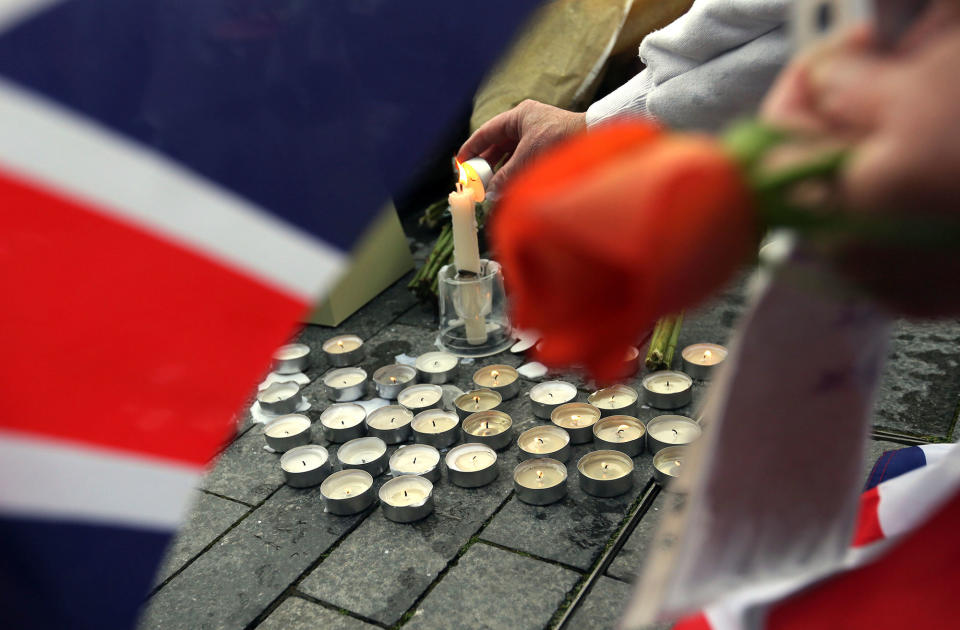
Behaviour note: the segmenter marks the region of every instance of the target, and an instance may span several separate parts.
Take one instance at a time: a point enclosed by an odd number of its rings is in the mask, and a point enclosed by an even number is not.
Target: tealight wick
[[[475,403],[475,408],[479,408],[480,399],[479,396],[474,396],[473,399]]]
[[[420,398],[420,402],[422,403],[424,402],[424,398],[422,395]]]
[[[305,460],[302,460],[302,463],[305,467],[306,465],[306,464]]]
[[[343,382],[344,385],[347,385],[347,379],[344,379]]]
[[[404,497],[405,497],[409,496],[408,495],[406,490],[403,491]]]
[[[397,384],[397,379],[395,376],[391,376],[390,379],[391,383],[395,384],[396,382]]]
[[[493,370],[491,374],[492,375],[495,382],[497,381],[499,376],[499,372],[497,370]]]
[[[674,428],[670,430],[674,433],[676,437],[679,437],[678,429]]]
[[[434,366],[437,367],[441,366],[440,365],[438,360],[435,360],[434,362]]]
[[[489,421],[486,421],[484,424],[484,428],[487,429],[489,428]]]
[[[350,495],[351,494],[351,490],[349,488],[344,490],[346,495]]]
[[[537,441],[542,445],[544,443],[543,439],[539,437],[538,436]]]
[[[414,457],[412,461],[413,464],[417,463],[416,462],[416,457]]]
[[[431,420],[432,425],[435,429],[436,425],[435,420]]]
[[[548,392],[548,396],[553,397],[553,393],[552,392]]]
[[[538,479],[542,479],[543,477],[543,472],[539,470],[538,469],[537,474]]]
[[[344,425],[345,423],[345,422],[342,418],[341,420],[341,425]]]

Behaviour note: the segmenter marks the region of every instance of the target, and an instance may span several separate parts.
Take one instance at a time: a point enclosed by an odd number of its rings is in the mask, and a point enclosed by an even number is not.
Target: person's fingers
[[[891,79],[898,62],[872,51],[851,51],[819,59],[808,70],[809,78],[808,85],[815,110],[832,126],[852,130],[872,129],[876,126],[891,96],[890,89]]]
[[[457,153],[457,159],[462,162],[477,156],[490,149],[498,147],[504,152],[512,149],[520,139],[518,115],[517,108],[513,108],[494,117],[482,125],[466,140]]]
[[[505,147],[497,145],[486,150],[481,152],[478,156],[488,162],[491,167],[495,167],[501,160],[513,150],[513,147]]]

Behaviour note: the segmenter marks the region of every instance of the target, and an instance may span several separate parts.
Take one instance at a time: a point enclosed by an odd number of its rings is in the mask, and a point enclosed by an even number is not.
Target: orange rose
[[[649,123],[633,121],[610,124],[571,139],[544,154],[508,184],[491,225],[493,244],[504,271],[516,326],[539,331],[544,338],[538,358],[550,366],[582,364],[600,381],[615,378],[625,352],[658,317],[694,305],[722,286],[757,244],[758,227],[750,193],[738,166],[717,141],[705,136],[667,134]]]

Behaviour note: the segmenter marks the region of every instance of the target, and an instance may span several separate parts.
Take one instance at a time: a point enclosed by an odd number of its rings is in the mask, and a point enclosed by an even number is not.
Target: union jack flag
[[[0,331],[0,609],[4,628],[124,628],[132,625],[164,549],[184,513],[191,490],[231,430],[231,419],[277,346],[287,340],[299,315],[335,279],[352,244],[374,212],[409,180],[416,166],[464,110],[484,71],[535,1],[491,0],[463,17],[449,2],[250,0],[6,0],[0,4],[0,284],[4,293]]]

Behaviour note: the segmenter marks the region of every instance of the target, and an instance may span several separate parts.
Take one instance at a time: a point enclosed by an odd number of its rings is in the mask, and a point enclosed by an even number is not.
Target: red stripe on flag
[[[704,613],[698,613],[681,619],[673,626],[673,630],[712,630],[712,628]]]
[[[879,521],[878,508],[880,499],[877,485],[869,490],[861,494],[856,526],[852,543],[854,547],[862,546],[884,539],[884,534]]]
[[[901,630],[905,628],[956,628],[956,594],[960,576],[960,492],[924,524],[906,536],[884,556],[874,562],[831,579],[775,606],[768,617],[767,628],[771,630],[824,630],[839,629]]]
[[[0,213],[4,232],[0,242],[0,276],[4,293],[0,342],[3,354],[0,364],[0,428],[157,456],[196,465],[207,463],[232,429],[232,418],[266,367],[271,351],[285,340],[305,303],[201,255],[139,228],[108,217],[73,200],[19,181],[0,171]]]

